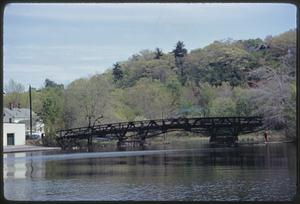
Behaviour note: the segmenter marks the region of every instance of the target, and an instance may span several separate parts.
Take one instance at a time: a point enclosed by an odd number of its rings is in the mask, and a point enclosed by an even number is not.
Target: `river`
[[[177,145],[169,145],[163,150],[164,146],[155,146],[145,151],[76,153],[50,152],[9,153],[3,155],[4,169],[4,197],[9,200],[43,201],[50,200],[98,200],[107,201],[124,200],[179,201],[288,201],[293,199],[296,193],[296,145],[288,143],[273,144],[241,145],[237,147],[211,148],[205,144],[186,141]]]

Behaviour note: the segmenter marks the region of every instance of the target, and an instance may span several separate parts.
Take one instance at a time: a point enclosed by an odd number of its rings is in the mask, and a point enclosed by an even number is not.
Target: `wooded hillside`
[[[182,41],[174,42],[174,50],[162,50],[158,47],[151,50],[144,50],[131,56],[128,60],[120,62],[112,62],[112,67],[102,74],[95,75],[89,78],[81,78],[72,82],[65,87],[47,79],[44,88],[33,91],[33,110],[42,117],[46,125],[47,136],[51,137],[54,131],[61,128],[69,128],[89,125],[87,124],[147,119],[187,116],[243,116],[262,115],[266,122],[266,128],[281,130],[285,130],[287,136],[295,138],[296,102],[296,30],[291,30],[276,36],[268,36],[264,39],[234,40],[216,41],[205,47],[189,51]],[[24,91],[24,87],[13,81],[6,85],[6,93],[4,97],[4,105],[8,107],[10,103],[15,104],[20,103],[22,107],[29,107],[28,93]]]

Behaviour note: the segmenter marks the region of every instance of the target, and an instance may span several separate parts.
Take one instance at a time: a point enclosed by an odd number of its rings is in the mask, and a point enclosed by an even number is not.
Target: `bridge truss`
[[[144,144],[146,139],[157,136],[164,133],[172,131],[185,131],[201,133],[210,137],[210,142],[213,143],[217,142],[221,138],[226,138],[226,142],[231,143],[235,143],[238,139],[238,135],[242,133],[248,133],[257,131],[263,124],[262,117],[256,116],[250,117],[209,117],[187,118],[175,118],[151,120],[135,121],[105,124],[61,130],[57,131],[56,140],[63,149],[72,148],[79,145],[81,140],[86,140],[88,149],[90,150],[92,146],[92,142],[93,138],[100,138],[112,140],[118,140],[117,145],[120,146],[127,142],[138,142],[142,147]]]

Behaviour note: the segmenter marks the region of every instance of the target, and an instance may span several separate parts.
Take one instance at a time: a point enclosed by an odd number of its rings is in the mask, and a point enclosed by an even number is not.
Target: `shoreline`
[[[4,155],[6,153],[14,153],[23,152],[40,151],[44,151],[57,150],[61,150],[61,148],[59,147],[46,147],[42,146],[26,145],[21,145],[19,146],[5,146],[3,147],[3,151]]]
[[[290,139],[289,141],[287,138],[275,136],[271,136],[269,141],[265,142],[263,138],[259,136],[252,134],[248,134],[246,135],[241,135],[239,138],[238,145],[256,145],[269,144],[290,143],[294,143],[297,141]],[[195,141],[193,142],[200,141],[207,141],[208,143],[208,137],[188,136],[188,138],[185,136],[180,136],[174,135],[170,135],[166,137],[166,141],[161,138],[154,138],[149,141],[148,139],[149,145],[150,146],[165,143],[166,145],[179,142],[188,141]],[[3,153],[15,153],[22,152],[43,151],[48,151],[61,150],[61,147],[50,147],[31,145],[22,145],[18,146],[4,146],[3,149]],[[111,140],[105,144],[102,143],[103,147],[114,145]],[[101,142],[97,144],[101,145]]]

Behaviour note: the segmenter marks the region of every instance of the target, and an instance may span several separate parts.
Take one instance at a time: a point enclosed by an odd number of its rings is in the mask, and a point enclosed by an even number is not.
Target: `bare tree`
[[[265,124],[266,128],[275,128],[279,129],[283,128],[287,129],[287,117],[286,108],[294,109],[296,108],[295,103],[296,101],[291,100],[291,84],[295,79],[293,73],[293,68],[286,64],[283,59],[281,65],[276,69],[266,66],[260,68],[256,70],[254,74],[259,75],[261,79],[258,88],[253,90],[255,92],[255,96],[253,99],[257,104],[257,114],[263,114],[265,120]]]

